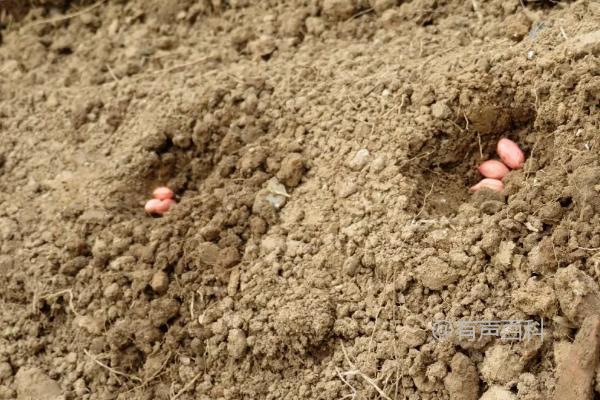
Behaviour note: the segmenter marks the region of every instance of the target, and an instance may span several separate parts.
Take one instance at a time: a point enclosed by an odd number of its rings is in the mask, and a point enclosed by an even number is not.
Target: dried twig
[[[427,157],[427,156],[432,154],[433,152],[434,151],[429,151],[415,156],[403,162],[400,166],[402,168],[407,165],[412,163],[412,161],[422,158]]]
[[[108,0],[101,0],[89,7],[80,11],[65,15],[40,21],[36,21],[24,26],[23,28],[26,29],[36,26],[43,25],[43,24],[61,22],[82,15],[91,11],[99,7]]]
[[[476,130],[477,137],[478,141],[479,150],[480,158],[483,159],[483,152],[480,132]],[[467,113],[463,111],[463,117],[465,120],[465,125],[466,123],[465,130],[468,131],[469,131],[469,120],[466,114]]]
[[[109,64],[106,64],[107,69],[109,73],[114,80],[115,82],[119,82],[120,80],[114,72],[112,68],[111,68]]]
[[[71,289],[67,289],[51,294],[45,295],[40,297],[40,299],[48,299],[60,296],[64,294],[68,294],[69,296],[69,307],[73,313],[73,314],[77,316],[82,316],[75,309],[74,305],[73,304],[73,294]]]
[[[150,72],[149,74],[155,74],[166,73],[174,71],[178,69],[182,69],[208,60],[212,57],[201,57],[203,58],[199,59],[185,63],[176,65],[168,68]]]
[[[349,383],[342,374],[337,367],[335,369],[338,376],[346,386],[348,386],[352,392],[352,393],[343,397],[344,398],[350,397],[353,399],[356,397],[357,393],[357,392],[356,388]]]
[[[385,300],[385,298],[382,294],[382,299],[378,309],[374,323],[373,329],[371,333],[369,341],[368,350],[370,353],[375,332],[376,332],[378,320],[383,307],[383,304]]]
[[[341,375],[350,376],[357,375],[361,377],[371,386],[377,391],[380,396],[386,400],[391,400],[391,398],[385,394],[385,393],[375,382],[375,381],[359,370],[356,367],[350,360],[344,345],[343,346],[343,342],[340,342],[343,353],[345,358],[351,369],[350,371],[342,372]]]
[[[561,34],[565,40],[568,40],[568,37],[565,31],[562,26],[560,26],[560,30]]]
[[[175,65],[171,67],[143,73],[133,76],[121,79],[119,82],[124,81],[136,82],[152,76],[162,74],[166,75],[167,73],[171,72],[201,63],[210,59],[210,57],[204,57],[185,63]],[[219,71],[215,70],[206,73],[206,75],[211,74],[217,73]]]
[[[165,367],[170,360],[172,353],[168,352],[167,356],[164,361],[154,374],[147,379],[146,379],[139,385],[129,390],[128,392],[134,391],[145,386],[152,381],[162,374]]]
[[[426,193],[423,199],[423,203],[420,210],[419,211],[412,220],[412,222],[410,223],[414,224],[416,220],[421,214],[423,212],[426,205],[426,201],[433,191],[434,187],[434,184],[432,183],[431,187],[428,193]]]
[[[368,8],[352,15],[350,19],[355,19],[361,16],[369,13],[375,10],[373,9],[375,8],[371,7],[369,8]]]
[[[483,16],[480,10],[480,8],[476,0],[471,0],[473,9],[475,13],[480,21],[483,20]]]
[[[171,400],[175,400],[181,396],[184,393],[189,390],[196,381],[203,373],[204,372],[200,372],[189,382],[176,394],[169,399]]]
[[[194,321],[195,317],[194,316],[194,308],[195,298],[195,294],[196,293],[192,292],[192,298],[190,304],[190,309],[191,321]]]
[[[126,377],[126,378],[140,382],[142,382],[142,379],[136,376],[127,374],[116,370],[103,363],[94,357],[89,351],[85,350],[84,349],[84,353],[93,361],[100,366],[106,369],[112,373],[119,376]]]

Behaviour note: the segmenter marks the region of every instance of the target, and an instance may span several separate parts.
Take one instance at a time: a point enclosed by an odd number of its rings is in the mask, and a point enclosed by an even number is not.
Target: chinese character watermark
[[[438,320],[433,322],[432,327],[432,333],[435,339],[440,340],[445,339],[456,333],[459,339],[466,339],[471,341],[485,337],[497,337],[505,341],[520,341],[529,340],[534,337],[539,337],[543,339],[544,331],[544,322],[542,317],[540,322],[532,320],[491,320],[469,321],[461,320],[454,324],[450,321]]]

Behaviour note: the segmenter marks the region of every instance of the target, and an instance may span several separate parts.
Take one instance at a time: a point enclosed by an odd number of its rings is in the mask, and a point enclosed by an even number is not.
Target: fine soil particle
[[[597,1],[291,0],[287,1],[205,0],[12,1],[0,1],[0,280],[0,399],[58,398],[91,400],[168,399],[398,399],[407,400],[548,399],[567,382],[580,381],[584,396],[600,396],[599,373],[583,350],[597,347],[587,321],[600,313],[600,140],[599,7]],[[544,336],[516,343],[489,336],[470,341],[453,335],[441,341],[432,335],[433,322],[543,320]],[[467,191],[482,178],[476,168],[485,160],[497,159],[496,144],[505,137],[516,142],[525,153],[525,165],[504,177],[504,192]],[[162,217],[145,214],[144,205],[158,186],[170,187],[177,204]],[[568,373],[564,359],[586,362]]]

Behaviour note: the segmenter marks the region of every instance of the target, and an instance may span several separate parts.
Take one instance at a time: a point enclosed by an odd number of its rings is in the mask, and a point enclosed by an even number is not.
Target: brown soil
[[[567,347],[585,318],[600,313],[598,281],[600,276],[600,5],[597,1],[439,0],[142,1],[108,0],[100,3],[55,1],[5,2],[0,9],[0,270],[0,399],[81,399],[445,399],[512,398],[536,400],[550,399],[557,381],[555,354]],[[431,333],[432,321],[537,319],[545,318],[545,338],[510,345],[493,338],[472,342],[462,339],[436,340]],[[494,156],[495,142],[504,135],[518,142],[528,155],[525,169],[509,173],[504,194],[467,192],[478,179],[476,164]],[[174,188],[179,204],[162,219],[145,215],[142,205],[158,184]]]

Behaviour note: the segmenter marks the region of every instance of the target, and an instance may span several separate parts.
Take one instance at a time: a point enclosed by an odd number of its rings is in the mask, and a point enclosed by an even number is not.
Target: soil
[[[5,2],[0,8],[0,275],[0,399],[410,399],[508,399],[539,400],[550,398],[557,383],[557,354],[569,346],[585,318],[599,314],[600,260],[600,3],[593,1],[330,0],[250,1],[246,0],[53,2]],[[508,344],[498,338],[436,340],[431,332],[433,321],[522,320],[545,320],[544,337]],[[493,156],[496,142],[503,136],[515,141],[526,151],[526,166],[507,175],[503,194],[486,191],[470,194],[468,188],[480,179],[475,167]],[[173,188],[178,204],[164,217],[147,216],[142,208],[156,186]]]

